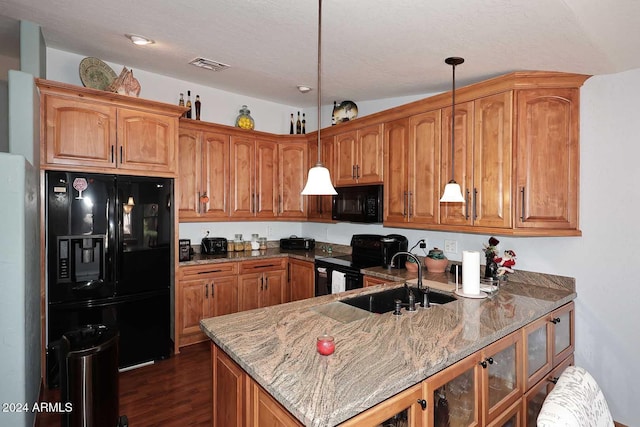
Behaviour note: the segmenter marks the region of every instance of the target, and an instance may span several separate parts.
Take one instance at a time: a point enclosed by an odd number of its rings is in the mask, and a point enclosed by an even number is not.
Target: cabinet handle
[[[360,178],[359,165],[356,165],[356,179],[359,179]]]
[[[352,179],[355,179],[355,165],[352,165]]]
[[[260,278],[260,289],[263,290],[264,288],[264,278],[262,275]]]
[[[205,284],[205,297],[208,298],[208,284]]]
[[[561,319],[557,317],[552,319],[551,318],[551,323],[556,324],[560,323],[561,321]]]
[[[476,220],[477,218],[477,196],[478,192],[476,188],[474,188],[473,201],[473,219]]]
[[[465,191],[465,219],[469,220],[469,197],[470,193],[468,189],[466,190]]]
[[[478,363],[485,369],[489,366],[488,365],[495,363],[494,362],[493,358],[490,357]]]
[[[114,147],[112,144],[110,147],[110,151],[111,163],[114,163]]]
[[[427,404],[426,400],[422,399],[418,399],[417,402],[421,406],[422,410],[425,410],[427,408]]]
[[[412,193],[410,190],[408,193],[407,203],[408,209],[408,219],[410,219],[412,215],[412,206],[411,199]]]
[[[275,264],[267,264],[263,265],[256,265],[252,267],[253,269],[269,267],[273,267],[278,266]]]
[[[213,281],[210,285],[211,291],[211,298],[214,298],[214,285]]]
[[[260,207],[260,196],[261,195],[257,194],[255,196],[256,201],[255,206],[255,212],[257,213],[259,211]]]
[[[554,384],[558,384],[557,383],[559,379],[559,377],[555,376],[557,377],[552,377],[548,378],[548,381]]]
[[[120,146],[120,164],[124,163],[123,162],[123,148],[124,147]]]
[[[278,212],[281,213],[283,212],[282,201],[281,195],[278,195]]]
[[[521,190],[521,222],[525,223],[525,187],[522,187]]]
[[[266,277],[265,280],[265,290],[268,290],[268,277]]]
[[[216,269],[218,270],[215,270],[201,271],[196,274],[205,274],[221,272],[224,270],[220,269]]]
[[[251,196],[251,204],[250,211],[253,213],[255,210],[255,193],[252,193]]]

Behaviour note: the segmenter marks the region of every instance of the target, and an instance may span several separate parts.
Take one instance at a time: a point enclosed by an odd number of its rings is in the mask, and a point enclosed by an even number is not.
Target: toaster
[[[201,253],[206,255],[217,254],[222,254],[227,253],[227,239],[219,237],[204,237],[201,242]]]

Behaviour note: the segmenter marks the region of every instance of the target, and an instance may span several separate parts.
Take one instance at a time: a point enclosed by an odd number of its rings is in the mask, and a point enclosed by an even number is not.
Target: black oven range
[[[396,252],[407,249],[407,240],[404,236],[398,235],[357,234],[352,236],[351,243],[352,255],[329,256],[315,259],[315,295],[320,296],[359,288],[363,288],[363,278],[362,269],[380,266],[386,266],[386,260]],[[403,266],[404,262],[400,259],[399,265]]]

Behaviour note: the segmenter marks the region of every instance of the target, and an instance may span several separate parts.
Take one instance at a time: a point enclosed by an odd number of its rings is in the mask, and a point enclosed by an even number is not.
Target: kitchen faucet
[[[423,287],[422,269],[422,265],[420,261],[416,255],[410,252],[404,251],[399,251],[393,255],[390,261],[390,264],[393,265],[394,259],[399,255],[405,255],[412,258],[418,266],[418,273],[417,284],[418,288],[423,295],[422,303],[423,307],[427,308],[430,307],[428,297],[429,287]]]

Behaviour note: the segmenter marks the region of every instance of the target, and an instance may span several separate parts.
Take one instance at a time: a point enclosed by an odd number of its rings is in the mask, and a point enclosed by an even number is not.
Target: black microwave
[[[367,186],[358,186],[340,187],[336,188],[337,194],[333,196],[332,203],[332,220],[365,223],[381,223],[383,219],[383,185],[369,185]]]

